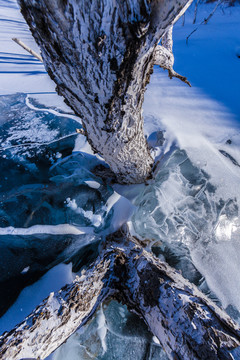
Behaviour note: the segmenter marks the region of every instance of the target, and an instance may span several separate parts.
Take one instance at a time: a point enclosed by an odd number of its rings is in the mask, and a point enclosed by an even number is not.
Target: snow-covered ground
[[[83,136],[75,134],[75,129],[82,125],[54,90],[55,86],[46,73],[42,64],[14,43],[10,38],[18,37],[33,49],[38,50],[20,14],[15,0],[0,0],[0,135],[1,139],[0,158],[0,246],[1,250],[0,309],[2,313],[15,301],[0,319],[0,332],[10,329],[18,322],[49,293],[71,281],[75,271],[85,264],[81,259],[85,257],[93,258],[102,235],[112,231],[131,217],[132,229],[141,236],[152,240],[150,246],[157,255],[182,270],[183,274],[224,307],[235,319],[239,321],[240,301],[240,287],[238,275],[240,271],[240,104],[240,7],[219,7],[208,24],[199,26],[186,45],[186,38],[211,11],[215,5],[200,5],[196,25],[192,24],[194,8],[190,8],[186,15],[184,27],[181,20],[175,25],[174,36],[175,70],[188,78],[192,85],[192,89],[175,79],[170,80],[165,72],[156,67],[147,91],[144,104],[145,130],[159,163],[155,178],[148,186],[106,187],[90,170],[102,160],[93,156]],[[113,302],[108,307],[102,306],[93,322],[75,334],[51,357],[56,360],[65,359],[140,359],[149,347],[148,359],[166,359],[164,353],[154,341],[142,322],[129,314],[125,308]],[[155,145],[159,130],[166,140],[161,147]]]

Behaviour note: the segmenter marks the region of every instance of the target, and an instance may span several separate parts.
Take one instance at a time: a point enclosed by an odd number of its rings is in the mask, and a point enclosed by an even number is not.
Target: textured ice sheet
[[[134,230],[141,236],[146,239],[149,246],[158,255],[164,258],[182,271],[183,275],[200,286],[203,280],[200,275],[204,276],[213,294],[217,295],[225,308],[231,304],[240,311],[239,293],[240,289],[238,276],[240,269],[239,245],[240,231],[239,208],[239,193],[237,188],[230,190],[235,192],[235,196],[227,199],[220,196],[215,186],[211,182],[211,177],[203,170],[193,164],[184,150],[175,149],[159,164],[160,168],[154,180],[135,200],[136,210],[132,218]]]
[[[155,155],[161,160],[156,184],[118,189],[139,206],[133,218],[134,227],[140,236],[147,236],[155,253],[179,269],[212,297],[216,294],[234,318],[238,318],[239,300],[239,213],[239,168],[236,164],[240,164],[239,138],[239,60],[236,55],[240,44],[239,33],[239,8],[217,12],[207,26],[202,26],[185,46],[185,38],[195,26],[191,24],[193,12],[186,16],[186,26],[177,25],[174,35],[175,69],[188,77],[194,86],[190,89],[175,79],[170,81],[166,74],[155,68],[144,103],[145,130]],[[99,231],[114,230],[130,216],[132,209],[128,201],[108,188],[104,190],[100,181],[94,177],[89,168],[95,160],[85,155],[71,155],[72,150],[92,153],[83,136],[69,136],[80,124],[75,118],[69,119],[70,111],[54,91],[55,86],[47,76],[43,66],[10,39],[17,35],[32,48],[38,50],[21,16],[14,0],[0,0],[1,9],[0,24],[0,49],[1,53],[0,76],[0,94],[30,93],[30,104],[23,95],[13,98],[12,112],[4,99],[1,115],[9,116],[2,139],[5,147],[1,161],[1,180],[3,200],[1,214],[5,220],[1,225],[7,233],[8,225],[33,227],[36,223],[57,225],[67,222],[77,226],[87,225],[97,231],[89,216],[84,216],[84,211],[105,220]],[[151,335],[145,332],[144,324],[130,315],[120,305],[112,304],[81,331],[77,333],[53,355],[56,360],[87,358],[109,359],[134,358],[165,359],[164,353],[152,343]],[[29,262],[30,254],[42,254],[41,243],[47,249],[46,243],[52,244],[47,235],[35,234],[31,242],[20,235],[7,235],[2,235],[2,254],[20,259],[11,270],[16,282],[31,275],[33,270],[33,260]],[[93,257],[94,237],[86,238],[68,236],[69,244],[64,243],[65,235],[57,235],[54,248],[58,248],[60,243],[66,247],[61,254],[75,263],[76,269],[84,265],[83,259]],[[40,267],[52,264],[52,259],[43,257],[43,261],[34,262]],[[83,212],[79,214],[66,204],[68,198]],[[22,117],[22,121],[15,125],[11,122],[14,112]],[[198,12],[199,23],[210,11],[210,4],[207,10]],[[165,140],[160,148],[155,147],[159,141],[159,130],[164,136]],[[67,128],[62,124],[66,121],[55,113],[65,111]],[[43,281],[52,291],[52,284],[46,276]],[[54,126],[55,122],[62,125],[62,132]],[[19,302],[15,312],[20,313],[21,306]],[[34,242],[40,244],[38,250],[34,246]],[[31,295],[25,301],[31,303]],[[12,247],[6,246],[6,242],[11,243]],[[37,283],[38,292],[42,286]],[[31,126],[34,122],[34,128],[31,133]]]
[[[96,315],[91,323],[78,331],[48,359],[57,360],[63,359],[70,360],[77,358],[89,360],[92,359],[106,360],[119,359],[136,359],[167,360],[164,352],[159,345],[154,342],[153,336],[147,329],[146,324],[136,316],[128,312],[125,307],[113,301],[107,306],[104,305],[98,309]]]
[[[72,261],[75,271],[93,259],[97,254],[97,245],[101,238],[97,233],[112,231],[128,218],[131,211],[131,207],[127,200],[122,200],[120,196],[114,193],[111,187],[103,184],[102,180],[94,175],[93,168],[102,162],[92,155],[78,150],[73,151],[76,147],[76,139],[83,136],[76,134],[75,129],[82,125],[73,118],[59,109],[47,108],[24,94],[15,94],[0,96],[0,227],[0,241],[1,255],[0,264],[1,272],[0,291],[1,295],[0,314],[2,315],[16,298],[24,286],[29,285],[35,281],[49,269],[62,261],[68,262]],[[114,215],[114,224],[111,223],[115,206],[119,209],[124,202],[125,212],[118,216]]]

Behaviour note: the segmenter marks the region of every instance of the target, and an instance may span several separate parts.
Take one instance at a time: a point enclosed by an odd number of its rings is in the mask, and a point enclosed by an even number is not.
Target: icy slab
[[[240,139],[239,104],[238,95],[240,90],[239,71],[239,61],[235,53],[235,46],[240,43],[239,33],[239,7],[218,10],[207,26],[201,26],[186,45],[185,38],[196,26],[191,24],[193,17],[192,9],[186,16],[186,26],[182,27],[181,22],[175,27],[174,34],[175,70],[187,76],[194,88],[184,86],[176,80],[169,81],[167,74],[156,68],[147,91],[144,104],[145,128],[153,147],[152,152],[160,162],[157,167],[155,184],[151,183],[146,189],[140,189],[138,198],[135,202],[137,209],[133,219],[133,225],[139,236],[145,237],[155,253],[182,271],[185,276],[198,285],[215,300],[221,301],[224,307],[237,309],[232,316],[238,321],[240,308],[238,275],[240,262],[238,245],[240,232],[239,214],[240,198],[239,194],[240,172]],[[201,6],[197,19],[203,18],[211,11],[211,7]],[[156,142],[158,130],[164,134],[165,141],[159,147]],[[227,70],[222,77],[222,70],[227,63]],[[229,78],[234,78],[230,85]]]
[[[15,153],[22,152],[24,148],[27,154],[27,150],[35,145],[48,145],[55,140],[72,135],[76,135],[76,127],[82,127],[79,123],[79,118],[73,115],[57,111],[56,109],[43,107],[39,108],[35,100],[24,94],[21,93],[13,95],[0,96],[0,104],[1,112],[0,117],[1,135],[1,150],[12,150],[13,153],[15,146]]]
[[[134,230],[147,241],[147,245],[158,255],[166,260],[175,267],[182,271],[183,275],[201,287],[202,280],[200,273],[204,276],[212,292],[213,298],[215,293],[225,308],[230,304],[240,311],[239,293],[240,289],[238,276],[240,269],[239,245],[240,231],[239,208],[239,191],[235,188],[235,197],[223,200],[216,188],[211,182],[211,177],[203,170],[192,163],[184,150],[176,149],[167,155],[160,164],[159,170],[154,180],[135,200],[136,210],[132,218]]]
[[[48,270],[62,261],[67,262],[72,261],[74,270],[77,271],[97,256],[98,243],[102,237],[98,233],[109,233],[129,218],[131,211],[130,203],[115,193],[111,187],[103,183],[101,179],[94,175],[93,170],[96,165],[102,164],[102,161],[89,153],[83,152],[79,142],[76,149],[76,141],[81,135],[76,134],[75,129],[81,127],[78,119],[62,109],[53,107],[48,108],[25,94],[10,95],[0,96],[0,244],[1,251],[0,266],[1,272],[0,291],[1,295],[0,314],[3,314],[16,298],[23,287],[28,285],[35,281]],[[86,140],[81,140],[81,144],[85,147]],[[124,206],[124,210],[120,214],[116,214]]]
[[[161,360],[168,360],[168,358],[160,347],[153,338],[152,334],[148,332],[146,325],[136,316],[128,312],[126,307],[112,301],[108,306],[104,305],[99,308],[92,322],[81,329],[71,336],[68,341],[52,354],[47,360],[59,360],[64,358],[65,360],[80,359],[96,359],[100,360],[125,359],[138,359]]]
[[[4,280],[9,284],[9,276],[15,278],[14,286],[21,285],[17,290],[26,285],[23,279],[33,276],[34,272],[44,271],[56,261],[73,260],[75,271],[85,265],[84,260],[94,258],[98,240],[92,235],[62,235],[32,234],[30,238],[17,233],[21,229],[44,230],[60,230],[59,225],[66,223],[78,229],[84,226],[100,232],[116,230],[120,224],[127,221],[133,209],[128,200],[115,193],[119,191],[129,199],[134,200],[137,207],[132,223],[139,235],[148,238],[147,243],[157,255],[179,269],[213,298],[215,293],[237,320],[239,313],[239,263],[239,168],[234,162],[240,165],[239,106],[239,45],[239,8],[225,9],[225,16],[220,8],[207,26],[202,26],[191,38],[187,47],[184,38],[196,27],[192,25],[193,9],[186,17],[186,26],[177,25],[174,37],[175,69],[188,77],[193,85],[191,89],[174,80],[170,81],[165,74],[156,69],[146,94],[144,107],[145,131],[151,146],[153,155],[161,159],[156,184],[145,186],[116,187],[114,192],[93,175],[90,168],[97,163],[93,157],[73,152],[92,153],[84,137],[73,134],[80,123],[54,92],[55,86],[49,78],[41,64],[12,41],[11,37],[18,36],[33,49],[38,50],[21,16],[15,0],[0,0],[1,11],[0,20],[0,94],[30,93],[28,98],[21,94],[2,100],[0,116],[3,126],[2,130],[1,173],[1,228],[7,233],[10,225],[16,234],[0,236],[1,258],[10,260],[0,264],[2,279],[2,299],[10,296]],[[92,322],[75,335],[52,356],[56,359],[93,359],[133,358],[166,359],[163,352],[145,330],[144,324],[127,313],[124,307],[111,303],[108,309],[103,308]],[[209,14],[209,7],[198,12],[197,23]],[[49,292],[53,291],[53,285],[46,276]],[[91,219],[100,219],[101,226]],[[22,308],[20,302],[15,314]],[[62,274],[60,270],[57,274],[61,279]],[[33,297],[27,296],[26,303]]]
[[[109,203],[113,190],[103,184],[91,171],[100,161],[93,156],[82,152],[73,152],[77,138],[82,136],[76,134],[75,129],[82,125],[69,114],[65,114],[62,110],[45,108],[34,100],[23,94],[0,96],[0,106],[1,110],[0,121],[0,136],[1,140],[0,153],[1,162],[0,167],[1,171],[0,182],[0,209],[1,217],[0,224],[5,230],[0,230],[1,235],[14,232],[10,227],[27,228],[24,232],[19,229],[15,231],[19,235],[28,232],[35,227],[35,232],[39,231],[49,233],[71,233],[81,231],[73,226],[84,227],[92,227],[99,230],[109,224],[112,213],[112,208],[115,202]],[[50,226],[36,230],[36,225]]]

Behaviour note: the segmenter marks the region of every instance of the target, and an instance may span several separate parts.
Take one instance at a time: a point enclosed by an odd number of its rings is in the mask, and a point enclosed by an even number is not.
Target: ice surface
[[[30,99],[22,94],[13,95],[0,97],[1,115],[1,122],[0,135],[2,140],[0,149],[1,165],[0,202],[1,220],[1,226],[10,228],[5,233],[12,232],[10,226],[19,228],[35,226],[40,224],[45,225],[57,225],[55,233],[61,231],[59,225],[68,224],[80,226],[104,227],[105,222],[109,222],[112,213],[111,209],[114,203],[108,207],[108,202],[113,192],[110,188],[106,188],[102,183],[91,171],[99,162],[96,158],[85,153],[72,152],[75,145],[75,141],[78,136],[75,132],[75,128],[81,125],[74,120],[59,113],[40,109],[30,108],[25,104]],[[61,233],[72,233],[74,227],[66,227]],[[48,228],[48,233],[54,233],[54,228]]]
[[[131,207],[130,203],[115,193],[112,188],[104,184],[101,179],[94,175],[93,168],[102,161],[87,152],[76,151],[76,140],[82,136],[76,134],[75,129],[82,126],[75,118],[58,108],[47,108],[32,98],[24,94],[0,95],[0,139],[0,243],[1,253],[0,264],[1,272],[0,291],[2,299],[0,309],[1,316],[17,297],[24,286],[31,284],[53,266],[63,261],[73,263],[74,271],[78,270],[96,257],[97,253],[97,245],[101,238],[97,233],[102,232],[108,233],[129,217]],[[124,202],[126,211],[117,217],[113,208],[119,209]],[[114,222],[110,222],[114,214]]]
[[[101,360],[124,359],[139,359],[166,360],[166,356],[160,346],[153,341],[152,334],[148,332],[147,328],[143,321],[139,319],[136,315],[130,314],[125,307],[113,301],[107,306],[100,307],[95,317],[91,323],[78,331],[47,360],[59,360],[64,358],[66,360],[79,359],[97,359]]]
[[[140,192],[135,201],[136,211],[133,217],[133,225],[138,234],[149,239],[155,253],[166,259],[174,266],[182,270],[184,275],[196,283],[212,297],[218,296],[224,307],[240,310],[238,273],[240,269],[239,246],[240,225],[239,218],[240,195],[239,191],[240,173],[239,163],[240,159],[239,100],[239,60],[234,53],[236,44],[240,44],[239,19],[240,7],[219,9],[207,26],[201,26],[190,38],[188,46],[184,43],[186,36],[196,27],[191,24],[193,13],[191,9],[186,16],[186,23],[184,27],[179,22],[174,31],[175,70],[188,76],[194,88],[183,87],[175,78],[172,82],[156,68],[146,95],[144,106],[147,133],[149,138],[158,131],[163,132],[165,140],[159,153],[158,148],[153,149],[160,161],[154,182]],[[199,17],[203,19],[212,7],[199,6]],[[235,312],[235,318],[238,319],[239,313]]]
[[[93,168],[103,160],[94,155],[84,136],[76,134],[75,129],[81,127],[81,122],[54,92],[55,86],[46,74],[43,65],[14,43],[10,38],[17,36],[33,49],[39,52],[20,14],[15,0],[0,0],[0,94],[5,95],[0,97],[0,274],[0,312],[6,314],[0,319],[1,330],[10,328],[38,303],[44,297],[72,279],[71,262],[75,273],[97,257],[97,245],[104,235],[117,229],[132,216],[132,228],[159,257],[169,262],[216,301],[221,303],[234,318],[238,320],[240,308],[239,291],[240,252],[239,243],[240,228],[239,219],[240,144],[239,61],[240,36],[239,25],[240,7],[218,9],[208,25],[202,25],[191,37],[187,46],[184,39],[196,26],[192,25],[193,8],[188,11],[184,27],[179,23],[175,25],[174,36],[175,70],[188,77],[194,87],[190,88],[175,79],[169,80],[166,73],[155,67],[144,101],[145,133],[157,162],[154,181],[136,186],[107,186],[94,173]],[[108,306],[104,305],[89,324],[75,334],[51,356],[54,360],[97,359],[167,359],[163,351],[141,321],[133,315],[129,314],[124,306],[111,302]],[[214,5],[210,4],[206,7],[200,4],[197,20],[198,24],[208,15]],[[40,296],[33,301],[36,291]],[[7,311],[17,297],[15,304]]]
[[[210,176],[201,169],[193,165],[185,151],[179,149],[175,149],[164,162],[160,163],[160,168],[153,182],[135,200],[136,210],[132,218],[134,230],[144,238],[149,239],[150,246],[159,255],[163,256],[176,267],[182,270],[184,276],[200,285],[201,277],[199,273],[203,274],[210,288],[221,300],[224,308],[231,304],[240,310],[239,297],[235,295],[240,291],[238,276],[240,269],[239,247],[240,227],[238,204],[235,197],[224,200],[219,196],[211,182]]]

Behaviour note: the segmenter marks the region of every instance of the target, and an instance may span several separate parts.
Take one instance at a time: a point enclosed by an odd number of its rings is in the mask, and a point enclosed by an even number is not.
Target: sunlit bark
[[[0,337],[0,357],[4,360],[12,360],[30,357],[42,359],[47,356],[65,341],[79,327],[86,323],[101,302],[112,297],[127,305],[129,309],[143,318],[151,331],[159,340],[170,359],[189,360],[226,360],[239,359],[240,353],[240,330],[225,313],[212,302],[178,272],[143,249],[138,239],[131,236],[125,226],[119,231],[109,236],[104,244],[97,260],[81,277],[76,279],[74,283],[65,287],[56,294],[52,294],[29,315],[23,322],[10,332]]]
[[[82,120],[88,140],[94,150],[102,155],[113,171],[117,175],[118,181],[125,183],[140,183],[150,176],[153,162],[143,131],[142,107],[145,90],[153,70],[155,49],[160,39],[169,27],[174,23],[190,4],[193,0],[115,0],[37,0],[18,0],[23,14],[40,48],[46,69],[57,85],[57,90]]]

